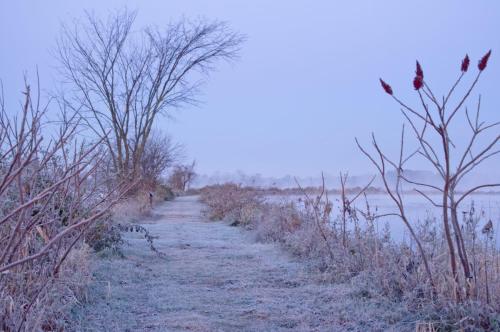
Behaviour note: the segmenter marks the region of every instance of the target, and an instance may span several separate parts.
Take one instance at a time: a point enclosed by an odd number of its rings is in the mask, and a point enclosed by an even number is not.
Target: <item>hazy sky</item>
[[[69,22],[75,17],[80,17],[86,8],[104,17],[109,11],[126,6],[138,10],[137,29],[146,24],[164,25],[183,16],[196,18],[200,16],[227,21],[234,28],[248,37],[237,62],[220,66],[204,87],[200,106],[187,108],[175,113],[176,121],[162,120],[158,125],[188,147],[190,157],[197,159],[200,173],[241,170],[266,175],[317,175],[321,170],[334,173],[342,169],[356,174],[373,172],[373,168],[357,150],[354,141],[355,135],[368,144],[370,131],[376,132],[381,144],[393,152],[396,147],[402,118],[397,105],[380,89],[378,78],[382,77],[390,83],[396,93],[413,104],[417,103],[411,84],[416,58],[422,63],[428,82],[441,96],[458,75],[460,62],[466,52],[471,56],[471,71],[475,72],[477,60],[491,47],[493,53],[478,90],[482,92],[483,118],[491,120],[500,120],[500,1],[331,1],[283,1],[255,0],[251,1],[187,0],[165,1],[12,1],[2,0],[0,6],[0,77],[3,81],[6,98],[17,101],[21,98],[22,76],[25,71],[32,75],[38,65],[43,87],[50,88],[57,79],[50,51],[54,46],[61,22]],[[485,170],[498,173],[498,157]]]

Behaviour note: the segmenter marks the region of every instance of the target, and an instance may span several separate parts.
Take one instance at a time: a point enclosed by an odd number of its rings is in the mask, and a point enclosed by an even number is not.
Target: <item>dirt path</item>
[[[134,233],[127,240],[130,245],[124,247],[125,259],[115,258],[99,259],[87,303],[74,313],[80,321],[79,331],[299,331],[331,331],[348,329],[361,330],[377,328],[373,317],[363,317],[364,310],[352,310],[348,286],[315,283],[304,269],[303,264],[296,262],[274,245],[256,243],[249,232],[218,222],[209,222],[201,215],[202,205],[195,197],[182,197],[156,208],[155,213],[162,216],[153,223],[143,225],[160,238],[155,241],[157,248],[168,255],[162,260],[148,249],[146,242]]]

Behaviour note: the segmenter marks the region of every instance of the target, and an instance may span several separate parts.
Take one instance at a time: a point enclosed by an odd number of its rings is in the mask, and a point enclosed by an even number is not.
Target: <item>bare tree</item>
[[[140,163],[141,171],[141,177],[151,186],[157,184],[163,174],[184,156],[184,148],[181,144],[175,143],[171,137],[156,131],[154,131],[148,140]]]
[[[179,191],[183,191],[182,192],[187,190],[194,179],[196,175],[194,168],[196,164],[194,160],[191,164],[183,165],[179,165],[175,166],[169,178],[169,183],[172,189]]]
[[[470,62],[467,54],[461,63],[461,74],[445,96],[438,100],[425,81],[422,68],[417,61],[416,74],[413,84],[420,101],[421,110],[409,106],[395,96],[391,87],[384,81],[380,80],[384,90],[402,107],[401,111],[411,127],[418,144],[419,149],[407,157],[403,156],[404,133],[401,137],[401,149],[398,163],[392,161],[382,152],[373,135],[373,145],[376,151],[376,159],[358,144],[359,148],[375,165],[382,177],[387,191],[400,210],[399,214],[415,239],[426,263],[425,255],[406,215],[400,187],[402,181],[416,186],[415,190],[437,207],[442,209],[444,233],[449,252],[451,274],[455,284],[454,288],[456,300],[460,302],[463,297],[469,298],[475,281],[471,272],[471,263],[468,258],[469,254],[464,239],[463,232],[458,220],[457,213],[459,205],[468,196],[479,189],[497,187],[500,183],[479,184],[470,188],[461,188],[463,178],[483,163],[500,153],[498,145],[500,138],[497,127],[500,122],[488,124],[479,120],[481,100],[479,95],[475,115],[471,116],[469,111],[465,105],[488,63],[491,50],[478,61],[478,71],[472,83],[466,87],[464,95],[458,97],[455,105],[451,105],[452,98],[468,70]],[[405,163],[415,155],[420,155],[435,169],[442,179],[442,183],[420,183],[406,177],[404,171]],[[463,113],[471,132],[470,138],[463,148],[458,145],[458,139],[453,138],[451,126],[459,113]],[[391,189],[387,181],[386,164],[390,164],[397,172],[396,187]],[[436,201],[424,192],[423,188],[441,193],[441,201]],[[492,129],[497,129],[492,136],[484,135]],[[461,268],[463,275],[463,279],[458,275]]]
[[[65,27],[58,43],[57,54],[61,64],[61,71],[75,93],[74,100],[65,99],[71,104],[80,105],[75,111],[85,113],[88,125],[108,146],[115,170],[120,178],[130,179],[139,173],[140,162],[155,121],[161,115],[166,115],[170,109],[194,102],[202,79],[196,73],[207,74],[214,69],[214,64],[219,60],[230,60],[234,58],[243,39],[240,35],[231,31],[224,22],[202,20],[196,21],[183,20],[169,24],[165,30],[149,27],[137,31],[133,30],[136,13],[125,10],[114,15],[109,16],[107,20],[101,20],[88,13],[85,22],[77,22],[73,28]],[[110,138],[106,135],[111,130]]]

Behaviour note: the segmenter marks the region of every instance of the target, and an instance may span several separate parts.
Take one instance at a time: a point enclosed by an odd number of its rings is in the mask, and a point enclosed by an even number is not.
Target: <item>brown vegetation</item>
[[[358,290],[360,298],[379,298],[381,303],[388,301],[397,302],[406,307],[418,327],[427,326],[433,329],[473,329],[478,328],[492,331],[500,328],[500,256],[491,231],[483,232],[479,226],[484,220],[484,214],[471,208],[463,217],[461,224],[467,244],[474,248],[470,256],[474,263],[476,276],[479,280],[475,285],[486,285],[474,291],[475,297],[457,304],[452,301],[454,292],[453,280],[448,273],[446,235],[438,220],[430,217],[422,223],[411,220],[421,244],[428,256],[427,264],[434,278],[434,289],[429,282],[427,270],[415,242],[396,242],[391,239],[389,229],[377,230],[383,219],[369,203],[369,198],[363,194],[357,196],[365,199],[364,203],[355,205],[352,197],[347,209],[341,203],[338,211],[333,209],[333,204],[326,190],[318,195],[305,194],[300,203],[267,203],[261,190],[230,184],[225,184],[201,189],[201,198],[207,206],[209,215],[214,218],[227,220],[232,223],[237,223],[253,230],[260,241],[276,241],[301,258],[326,281],[353,283]],[[343,201],[341,194],[336,199]]]
[[[230,183],[226,184],[206,187],[201,190],[201,200],[208,206],[209,218],[215,220],[220,220],[229,217],[234,225],[241,224],[247,224],[254,219],[253,218],[252,213],[254,213],[262,203],[261,195],[257,190],[247,190],[239,185]]]
[[[99,165],[106,154],[99,148],[100,142],[86,142],[76,137],[80,119],[76,116],[67,117],[64,113],[59,125],[54,128],[54,138],[48,139],[41,134],[43,129],[46,133],[50,126],[44,117],[46,108],[41,108],[39,99],[32,100],[31,89],[27,86],[25,92],[25,102],[19,118],[9,117],[3,103],[0,112],[0,195],[1,199],[0,214],[0,328],[5,331],[35,330],[41,327],[46,330],[56,329],[60,323],[58,312],[68,296],[74,297],[71,281],[78,277],[85,267],[85,262],[75,270],[73,276],[65,270],[76,266],[70,261],[87,250],[83,240],[87,231],[95,222],[109,218],[109,210],[118,202],[129,187],[118,184],[109,189],[99,174]]]

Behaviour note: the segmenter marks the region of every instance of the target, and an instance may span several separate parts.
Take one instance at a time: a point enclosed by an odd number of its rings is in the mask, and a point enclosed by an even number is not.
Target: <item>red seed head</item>
[[[465,73],[466,72],[467,72],[470,62],[470,60],[468,56],[468,54],[467,53],[465,57],[462,61],[461,67],[461,71]]]
[[[416,75],[417,77],[421,77],[423,79],[424,76],[423,71],[421,67],[421,66],[417,60],[416,62]]]
[[[390,85],[388,84],[380,78],[380,82],[385,92],[390,95],[393,95],[393,91]]]
[[[489,58],[491,54],[491,50],[489,50],[481,59],[478,64],[478,67],[480,71],[482,71],[486,68]]]
[[[423,78],[424,77],[416,75],[418,76],[415,76],[414,81],[413,79],[413,83],[415,90],[420,90],[418,89],[422,88],[423,84]]]

